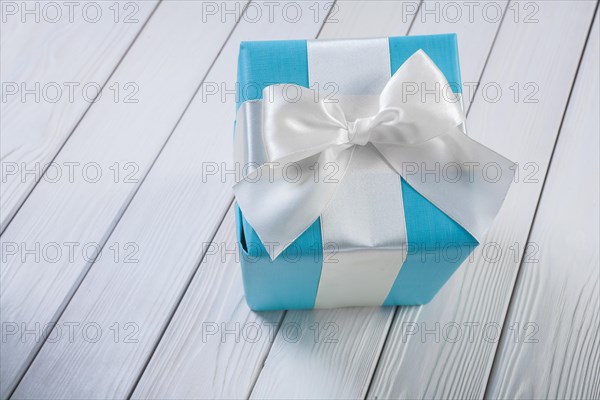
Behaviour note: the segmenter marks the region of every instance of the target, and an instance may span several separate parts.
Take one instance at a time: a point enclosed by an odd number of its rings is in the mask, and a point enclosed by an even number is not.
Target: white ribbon
[[[513,178],[514,171],[512,162],[464,135],[458,126],[464,122],[465,117],[457,97],[448,93],[449,86],[443,74],[425,53],[419,50],[408,59],[389,80],[379,96],[353,96],[336,103],[316,96],[313,90],[294,85],[273,85],[263,89],[263,101],[243,103],[238,112],[236,130],[235,160],[239,162],[249,159],[243,152],[252,146],[239,144],[247,139],[245,131],[251,125],[262,125],[263,164],[250,167],[244,179],[234,185],[236,199],[246,218],[268,250],[270,257],[274,259],[318,218],[334,196],[358,146],[374,146],[386,162],[416,190],[457,222],[481,242],[499,209]],[[375,110],[370,117],[347,120],[344,110],[349,106]],[[257,107],[261,108],[261,122],[249,117]],[[449,165],[452,172],[451,178],[441,174]],[[331,170],[338,170],[332,178]]]

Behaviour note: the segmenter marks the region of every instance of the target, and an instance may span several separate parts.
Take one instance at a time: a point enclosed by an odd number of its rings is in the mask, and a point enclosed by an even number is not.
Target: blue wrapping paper
[[[474,237],[415,190],[400,177],[402,191],[404,211],[408,238],[408,254],[383,305],[417,305],[429,302],[478,244]],[[316,221],[291,245],[277,258],[272,261],[256,233],[236,205],[237,231],[246,301],[253,310],[300,309],[314,308],[323,262],[323,244],[320,220]],[[307,42],[303,40],[292,41],[242,42],[238,62],[238,106],[245,101],[260,99],[264,87],[278,83],[289,83],[309,87]],[[392,75],[413,53],[420,49],[424,50],[444,74],[455,94],[461,92],[456,34],[389,38],[390,62]]]

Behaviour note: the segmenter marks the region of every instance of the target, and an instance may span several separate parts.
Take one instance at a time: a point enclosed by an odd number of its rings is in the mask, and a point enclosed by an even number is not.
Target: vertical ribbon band
[[[315,308],[330,308],[361,304],[374,306],[383,304],[406,257],[407,239],[400,178],[385,162],[372,146],[358,147],[335,196],[321,215],[321,228],[323,240],[323,265],[315,303]],[[328,94],[332,89],[340,96],[352,96],[377,95],[382,91],[391,76],[389,44],[387,38],[337,41],[333,40],[311,40],[307,41],[309,78],[311,87]],[[354,109],[348,119],[353,120],[370,115],[368,109]]]

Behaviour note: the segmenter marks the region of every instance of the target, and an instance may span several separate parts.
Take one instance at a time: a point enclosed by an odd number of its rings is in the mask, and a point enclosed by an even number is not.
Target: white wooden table
[[[428,398],[559,398],[600,399],[600,286],[599,235],[600,37],[597,1],[486,1],[482,2],[313,0],[280,2],[212,1],[79,1],[71,2],[2,1],[1,54],[1,289],[0,398],[173,398]],[[457,32],[470,136],[519,163],[519,175],[486,241],[494,246],[480,246],[429,305],[417,307],[371,308],[254,313],[245,304],[235,241],[231,180],[205,175],[206,168],[230,161],[237,51],[242,40],[397,36]]]

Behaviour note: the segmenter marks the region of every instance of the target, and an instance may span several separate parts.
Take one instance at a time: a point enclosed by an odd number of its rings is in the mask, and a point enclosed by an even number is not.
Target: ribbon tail
[[[459,128],[455,127],[448,133],[434,138],[425,142],[409,146],[395,145],[374,145],[388,162],[413,188],[459,224],[481,243],[502,205],[514,177],[516,164],[465,135]]]
[[[315,222],[335,194],[351,160],[354,149],[347,146],[339,146],[299,161],[285,164],[275,163],[265,163],[243,180],[235,184],[233,188],[238,203],[246,219],[256,232],[272,260],[276,258],[310,226]]]

